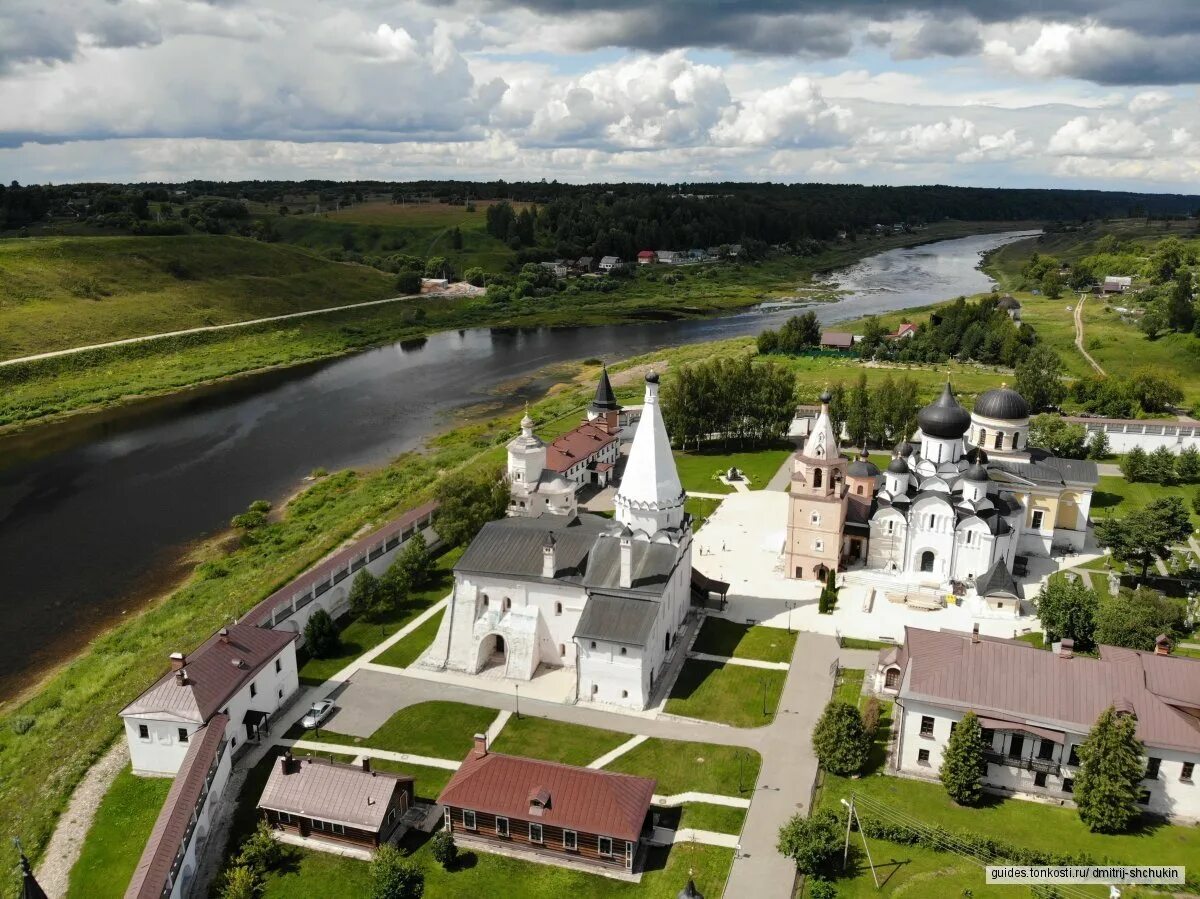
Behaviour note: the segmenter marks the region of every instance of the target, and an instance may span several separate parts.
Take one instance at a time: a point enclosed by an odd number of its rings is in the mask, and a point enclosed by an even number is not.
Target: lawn
[[[897,644],[880,641],[849,637],[842,637],[840,640],[840,648],[849,649],[872,650],[880,650],[893,647]]]
[[[1044,633],[1035,631],[1017,636],[1015,639],[1024,642],[1039,649],[1050,649],[1045,643],[1045,637]]]
[[[756,451],[736,452],[714,447],[696,451],[675,451],[674,455],[681,483],[687,492],[730,493],[734,490],[717,479],[716,475],[725,473],[733,466],[744,472],[749,479],[749,488],[762,490],[796,448],[790,443]]]
[[[495,710],[449,701],[429,701],[406,707],[395,713],[369,737],[363,738],[339,733],[323,727],[319,733],[303,730],[298,723],[287,731],[285,737],[351,746],[359,746],[458,761],[462,759],[472,746],[474,734],[485,732],[498,715]],[[336,712],[329,722],[335,727]]]
[[[833,699],[858,706],[862,697],[862,688],[865,677],[865,669],[855,669],[843,668],[840,672],[840,678],[834,692]]]
[[[85,899],[119,898],[123,896],[172,783],[170,778],[140,777],[133,774],[129,766],[120,771],[97,808],[95,818],[87,833],[80,856],[71,871],[67,896]]]
[[[1093,494],[1091,513],[1093,519],[1114,516],[1119,517],[1130,513],[1156,499],[1168,496],[1182,497],[1196,527],[1200,525],[1200,518],[1192,507],[1191,498],[1198,488],[1191,486],[1168,486],[1142,482],[1132,483],[1119,476],[1101,476]]]
[[[434,803],[454,772],[453,770],[436,767],[418,765],[386,759],[372,759],[371,763],[373,770],[410,775],[415,778],[415,791],[417,798]]]
[[[685,509],[693,518],[692,528],[694,532],[698,531],[708,518],[718,509],[722,501],[704,497],[688,497],[685,502]]]
[[[705,803],[687,803],[681,807],[682,811],[677,830],[688,828],[721,833],[740,834],[747,813],[745,809]]]
[[[561,722],[526,715],[521,718],[510,717],[491,747],[494,751],[580,766],[587,765],[629,740],[631,735],[571,723]]]
[[[299,676],[301,683],[310,686],[319,685],[346,666],[402,628],[433,604],[447,595],[453,584],[452,568],[464,551],[464,547],[457,547],[440,556],[435,562],[432,582],[424,590],[413,593],[406,601],[385,615],[372,621],[357,619],[347,621],[340,632],[340,652],[335,656],[319,659],[309,658],[301,666]],[[375,661],[385,664],[396,664],[393,662],[383,662],[381,657]]]
[[[583,872],[480,852],[467,852],[451,871],[444,870],[432,857],[428,844],[407,840],[402,844],[425,875],[424,895],[430,899],[472,899],[501,896],[523,899],[557,899],[568,896],[578,899],[674,899],[691,874],[699,891],[713,899],[721,896],[732,860],[732,849],[689,844],[649,852],[641,884],[631,884]],[[296,849],[280,871],[270,873],[262,896],[268,899],[358,899],[371,895],[368,863],[329,854]]]
[[[724,723],[739,727],[756,727],[768,724],[774,719],[787,672],[693,659],[685,661],[665,707],[666,713]]]
[[[743,624],[711,616],[706,618],[691,650],[720,656],[744,658],[772,662],[790,662],[795,646],[796,634],[777,628]]]
[[[760,757],[755,750],[721,745],[650,738],[604,767],[608,770],[657,779],[656,794],[669,795],[692,791],[750,798],[758,775]]]
[[[394,276],[366,267],[337,263],[293,247],[231,236],[196,235],[163,237],[135,236],[0,239],[0,359],[125,338],[356,303],[396,296]]]
[[[439,610],[422,624],[383,653],[374,659],[374,663],[401,668],[405,668],[412,664],[433,642],[444,616],[444,610]]]

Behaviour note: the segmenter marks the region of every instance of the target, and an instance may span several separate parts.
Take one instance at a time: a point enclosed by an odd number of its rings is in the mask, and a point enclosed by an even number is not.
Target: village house
[[[597,269],[602,272],[610,272],[621,267],[621,261],[619,256],[603,256],[600,261]]]
[[[171,670],[121,711],[134,772],[142,775],[175,776],[190,750],[194,734],[219,715],[226,722],[222,729],[222,737],[229,740],[231,750],[246,741],[255,741],[267,733],[271,714],[286,704],[299,687],[295,648],[297,633],[290,630],[273,630],[237,622],[222,629],[191,654],[173,653],[170,658]]]
[[[405,813],[414,803],[414,777],[373,770],[368,757],[359,764],[342,764],[319,758],[294,758],[289,751],[276,760],[257,805],[263,819],[287,841],[302,841],[319,849],[322,843],[335,853],[347,848],[361,850],[367,854],[392,840]]]
[[[640,873],[643,835],[651,830],[650,808],[656,782],[645,778],[491,752],[482,733],[477,735],[472,749],[440,795],[437,802],[445,808],[445,827],[463,847],[514,855],[546,863],[588,867],[598,873],[631,879]]]
[[[852,348],[854,341],[854,335],[849,333],[843,332],[825,331],[821,333],[820,346],[823,349],[829,349],[841,351],[848,351]]]
[[[582,256],[576,261],[575,266],[577,271],[584,274],[590,273],[595,270],[595,257],[590,256]]]
[[[1122,294],[1128,291],[1132,284],[1132,276],[1106,276],[1101,285],[1101,294],[1108,294],[1115,293]]]
[[[563,279],[569,275],[570,271],[570,267],[567,262],[560,260],[544,261],[539,264],[542,268],[548,271],[556,278]]]
[[[997,791],[1063,801],[1070,800],[1079,763],[1078,750],[1101,713],[1110,707],[1136,718],[1138,739],[1144,744],[1147,764],[1139,802],[1150,812],[1184,820],[1200,820],[1200,793],[1195,780],[1200,757],[1200,660],[1172,656],[1168,639],[1160,636],[1155,653],[1101,645],[1098,659],[1075,656],[1070,640],[1064,640],[1056,651],[1046,651],[1021,642],[974,634],[906,628],[903,645],[881,650],[876,675],[876,691],[896,698],[897,746],[890,763],[895,770],[913,776],[936,779],[951,732],[968,710],[976,713],[983,730],[987,767],[984,784]]]
[[[652,250],[642,250],[637,255],[637,265],[648,265],[653,264],[659,261],[656,253]]]
[[[1021,306],[1020,302],[1010,295],[1005,295],[997,302],[997,309],[1006,313],[1014,321],[1020,321]]]
[[[670,265],[677,264],[685,259],[685,255],[677,251],[667,250],[658,250],[654,252],[658,263]]]

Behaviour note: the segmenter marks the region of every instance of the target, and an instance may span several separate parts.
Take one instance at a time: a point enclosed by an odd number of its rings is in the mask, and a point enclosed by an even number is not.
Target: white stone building
[[[903,645],[881,651],[875,686],[878,693],[896,696],[896,744],[890,767],[907,775],[936,779],[952,728],[970,710],[979,717],[987,750],[985,784],[993,790],[1069,802],[1078,766],[1077,750],[1102,712],[1109,707],[1136,717],[1138,737],[1145,746],[1146,770],[1141,801],[1147,811],[1184,820],[1200,820],[1200,785],[1196,774],[1200,759],[1200,661],[1172,656],[1164,637],[1155,654],[1101,645],[1098,659],[1074,656],[1069,645],[1053,653],[1024,643],[971,634],[907,628]]]
[[[432,661],[449,669],[475,674],[500,665],[504,677],[529,681],[541,666],[575,668],[578,699],[643,709],[690,610],[692,530],[658,402],[658,377],[652,372],[646,379],[645,405],[616,499],[616,520],[584,512],[536,517],[512,517],[486,524],[455,566],[455,589],[434,646],[445,647],[445,659]]]

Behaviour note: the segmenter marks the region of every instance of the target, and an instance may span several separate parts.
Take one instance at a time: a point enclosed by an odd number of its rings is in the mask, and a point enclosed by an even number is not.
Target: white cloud
[[[1079,116],[1070,120],[1057,130],[1048,142],[1047,150],[1051,155],[1095,157],[1145,157],[1151,155],[1155,147],[1155,142],[1138,124],[1109,117],[1100,117],[1094,120],[1091,116]]]
[[[767,90],[728,112],[712,132],[713,141],[724,146],[781,147],[821,146],[839,142],[849,130],[853,116],[848,108],[828,102],[822,94],[819,84],[807,77],[797,76],[785,85]]]

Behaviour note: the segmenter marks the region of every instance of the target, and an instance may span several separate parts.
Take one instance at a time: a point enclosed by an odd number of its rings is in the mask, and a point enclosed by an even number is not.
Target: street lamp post
[[[765,675],[760,678],[763,690],[763,715],[765,718],[768,714],[767,696],[768,690],[768,682]]]
[[[515,713],[518,720],[521,720],[520,712],[519,707],[519,684],[514,684],[515,698]]]

